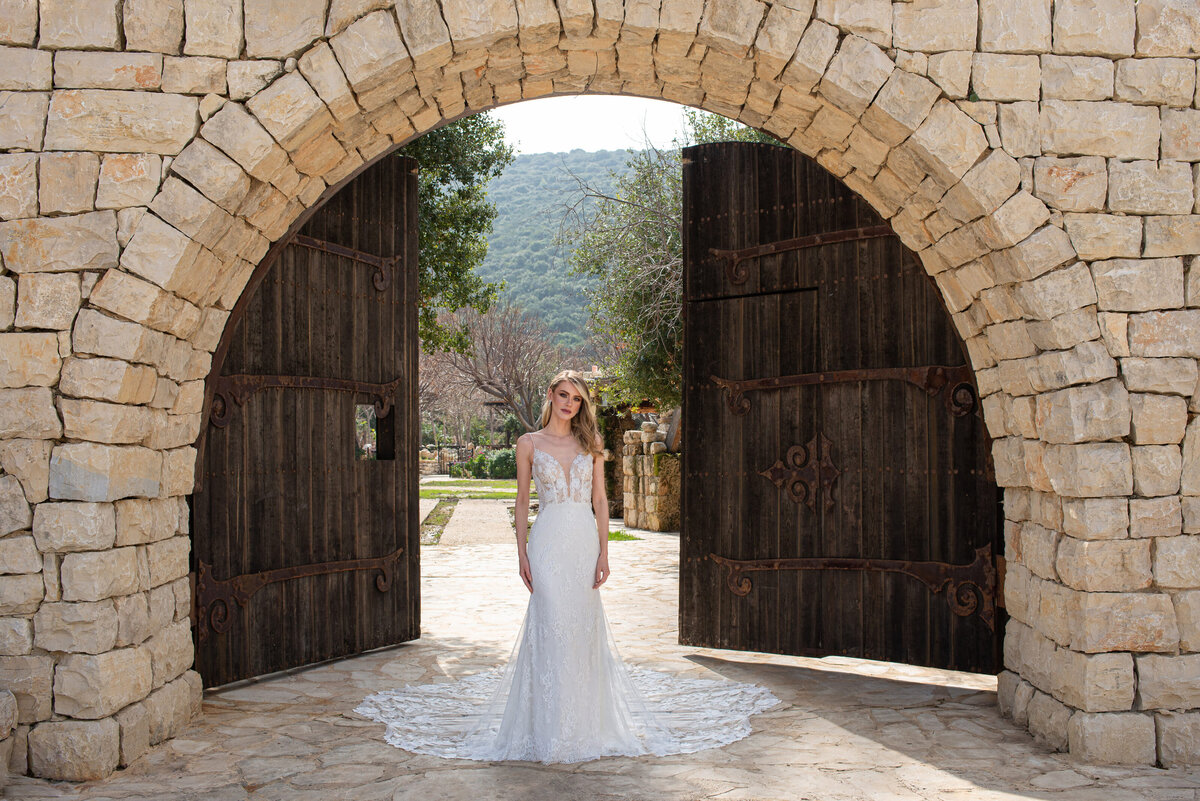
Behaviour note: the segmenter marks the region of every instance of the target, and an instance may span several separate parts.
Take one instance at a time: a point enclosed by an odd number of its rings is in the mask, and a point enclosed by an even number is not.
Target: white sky
[[[491,114],[505,123],[508,141],[518,154],[565,152],[578,148],[586,151],[636,149],[643,148],[647,137],[656,146],[666,146],[683,134],[683,106],[666,101],[616,96],[563,96],[525,101],[495,109]]]

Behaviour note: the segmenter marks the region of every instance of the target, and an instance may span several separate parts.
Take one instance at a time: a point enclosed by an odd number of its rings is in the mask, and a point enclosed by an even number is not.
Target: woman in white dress
[[[749,735],[748,717],[775,705],[778,700],[765,688],[732,682],[697,679],[624,666],[617,654],[598,591],[611,575],[608,560],[608,505],[604,487],[604,454],[589,389],[579,373],[563,370],[551,382],[542,410],[540,430],[519,437],[516,449],[518,492],[515,516],[519,574],[531,594],[526,616],[509,664],[456,682],[409,687],[372,694],[355,711],[387,725],[387,742],[417,753],[481,760],[519,760],[552,763],[578,762],[605,756],[686,753],[722,745]],[[531,475],[538,491],[539,513],[526,539]]]

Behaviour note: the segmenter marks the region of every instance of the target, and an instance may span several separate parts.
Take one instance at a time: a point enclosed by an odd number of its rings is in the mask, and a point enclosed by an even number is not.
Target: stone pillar
[[[623,447],[622,466],[624,477],[624,520],[626,526],[658,531],[677,531],[680,523],[680,455],[666,452],[666,424],[642,423],[641,430],[625,431]]]

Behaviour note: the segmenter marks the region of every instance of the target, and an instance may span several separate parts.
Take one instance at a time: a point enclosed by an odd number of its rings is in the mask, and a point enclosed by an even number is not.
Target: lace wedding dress
[[[592,458],[580,452],[567,468],[551,455],[535,447],[532,468],[541,509],[529,533],[528,553],[534,588],[513,656],[506,665],[450,683],[429,684],[377,692],[365,698],[355,711],[387,726],[385,741],[406,751],[454,758],[572,763],[605,756],[689,753],[730,743],[750,734],[749,717],[779,703],[769,691],[756,685],[692,678],[625,666],[618,656],[593,578],[600,547],[591,504]]]

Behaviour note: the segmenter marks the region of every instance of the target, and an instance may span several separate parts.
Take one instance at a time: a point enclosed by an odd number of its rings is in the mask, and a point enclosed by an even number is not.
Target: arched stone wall
[[[1176,763],[1200,760],[1200,433],[1197,361],[1200,351],[1200,98],[1197,94],[1200,2],[1184,0],[586,0],[1,0],[0,13],[0,468],[0,685],[17,696],[12,769],[58,779],[103,775],[177,732],[198,709],[201,685],[191,666],[186,495],[192,487],[205,375],[229,312],[269,244],[355,170],[446,120],[494,106],[552,94],[617,93],[662,98],[710,110],[774,133],[837,174],[882,214],[935,278],[976,369],[1005,503],[1008,612],[1000,708],[1047,744],[1089,760]]]

